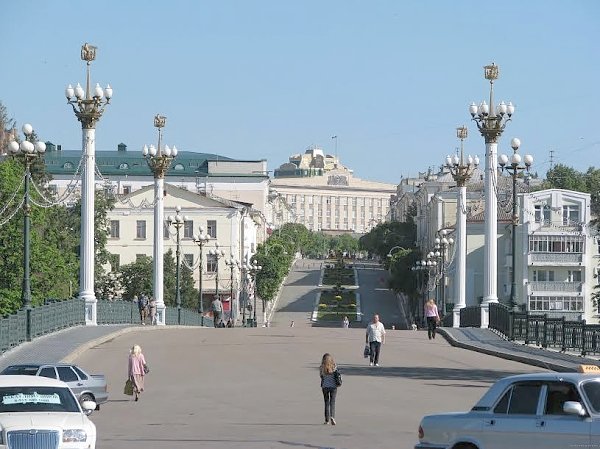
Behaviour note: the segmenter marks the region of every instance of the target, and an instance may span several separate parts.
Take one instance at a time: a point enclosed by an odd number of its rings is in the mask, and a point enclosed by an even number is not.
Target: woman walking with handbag
[[[325,413],[325,420],[324,424],[331,422],[331,425],[336,425],[335,416],[335,404],[337,389],[342,383],[341,375],[337,368],[333,358],[329,353],[325,353],[322,358],[322,361],[319,370],[321,382],[321,387],[324,399]]]
[[[435,338],[437,324],[439,323],[440,319],[438,309],[435,303],[434,299],[429,299],[426,304],[424,310],[427,323],[428,333],[428,337],[430,340]]]
[[[144,390],[144,380],[145,374],[149,371],[146,363],[145,358],[139,345],[134,345],[131,350],[128,362],[128,376],[133,384],[133,392],[135,397],[135,401],[138,401],[141,394]]]

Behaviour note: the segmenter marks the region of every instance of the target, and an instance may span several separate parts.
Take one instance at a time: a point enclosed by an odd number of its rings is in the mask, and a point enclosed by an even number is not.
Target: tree
[[[148,294],[152,293],[152,258],[144,255],[137,258],[135,262],[121,266],[119,270],[123,289],[123,299],[132,300],[134,296],[139,296],[143,293]]]

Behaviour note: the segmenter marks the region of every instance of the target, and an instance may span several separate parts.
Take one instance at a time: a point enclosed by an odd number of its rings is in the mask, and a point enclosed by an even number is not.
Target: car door
[[[540,442],[543,442],[543,447],[549,449],[560,449],[568,447],[590,447],[591,421],[590,416],[583,417],[565,414],[563,410],[563,406],[566,401],[575,401],[585,405],[574,384],[563,381],[545,382],[543,394],[544,398],[543,413],[538,419],[537,425],[540,435]]]
[[[540,405],[542,386],[541,382],[534,382],[526,381],[512,384],[500,397],[500,399],[492,409],[492,413],[484,417],[481,437],[482,447],[489,449],[524,448],[538,447],[536,437],[538,433],[537,429],[538,413]]]
[[[59,379],[64,382],[69,386],[78,399],[83,389],[83,384],[79,378],[74,370],[69,366],[58,366],[56,367],[59,377]]]

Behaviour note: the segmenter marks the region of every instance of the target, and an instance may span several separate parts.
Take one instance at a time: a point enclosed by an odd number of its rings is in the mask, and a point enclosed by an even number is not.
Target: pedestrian
[[[148,299],[145,294],[141,294],[138,300],[138,307],[140,316],[141,324],[144,325],[146,324],[147,312],[148,303]]]
[[[157,308],[156,301],[154,297],[151,297],[148,305],[151,325],[155,325],[156,323],[156,314]]]
[[[217,327],[221,327],[221,323],[223,311],[223,305],[218,296],[212,301],[211,306],[211,307],[213,314],[213,324],[215,328]]]
[[[343,324],[343,328],[349,328],[349,320],[347,316],[344,316],[342,326]]]
[[[341,375],[338,370],[333,357],[328,352],[323,355],[319,371],[321,381],[321,385],[324,401],[324,412],[325,420],[324,424],[331,422],[331,425],[336,425],[335,416],[335,402],[337,393],[337,389],[341,384]]]
[[[379,357],[382,344],[385,344],[385,334],[386,334],[384,325],[380,322],[378,313],[373,316],[372,322],[367,326],[366,333],[366,342],[370,348],[370,353],[369,357],[370,361],[369,366],[379,366]]]
[[[141,394],[144,390],[144,378],[147,371],[147,366],[146,361],[140,346],[136,344],[132,348],[129,356],[128,367],[128,376],[133,384],[133,389],[136,402]]]
[[[425,310],[424,311],[427,323],[428,333],[428,337],[431,341],[432,338],[435,339],[436,331],[436,327],[440,320],[438,309],[433,298],[428,300],[425,306]]]

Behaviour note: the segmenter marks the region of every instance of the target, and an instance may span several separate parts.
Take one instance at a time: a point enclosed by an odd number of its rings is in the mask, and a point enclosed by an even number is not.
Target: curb
[[[476,345],[463,342],[457,340],[443,328],[438,328],[437,332],[443,336],[448,342],[452,346],[473,351],[478,352],[497,357],[547,369],[558,372],[575,372],[574,368],[556,363],[551,362],[547,362],[533,358],[508,353],[485,348]]]
[[[205,328],[209,329],[209,327],[203,326],[184,326],[180,325],[158,326],[141,326],[137,325],[114,331],[111,333],[87,342],[81,345],[76,349],[59,361],[62,363],[72,363],[75,359],[88,350],[122,335],[136,331],[156,331],[176,328],[177,329],[198,329]]]

